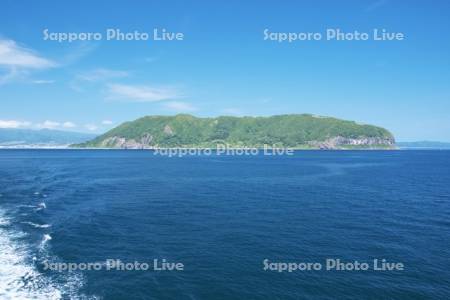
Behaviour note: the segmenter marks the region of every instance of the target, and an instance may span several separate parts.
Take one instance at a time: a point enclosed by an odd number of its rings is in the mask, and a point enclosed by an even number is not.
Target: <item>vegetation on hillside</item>
[[[144,137],[150,137],[149,146],[160,147],[212,147],[219,141],[235,146],[256,147],[267,145],[277,145],[281,147],[305,147],[313,141],[323,141],[335,137],[340,137],[353,139],[368,138],[380,138],[394,141],[392,134],[384,128],[368,125],[362,125],[352,121],[347,121],[329,117],[323,117],[306,114],[279,115],[268,117],[238,117],[224,116],[213,118],[200,118],[185,114],[181,114],[174,116],[146,116],[131,122],[126,122],[91,141],[74,146],[83,147],[115,147],[104,143],[110,138],[118,137],[130,140],[140,141]]]

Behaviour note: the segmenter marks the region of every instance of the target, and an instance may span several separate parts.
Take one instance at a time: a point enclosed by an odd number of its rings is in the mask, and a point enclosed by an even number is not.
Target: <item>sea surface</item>
[[[298,151],[292,156],[208,156],[164,157],[148,151],[96,150],[0,150],[0,299],[286,299],[450,299],[450,151]],[[153,267],[154,260],[181,263],[184,270],[106,270],[106,259],[114,259],[126,263],[148,263]],[[325,262],[330,259],[352,264],[356,261],[370,265],[369,270],[325,270]],[[283,263],[319,263],[324,267],[320,270],[286,270],[272,269]],[[101,270],[56,270],[47,267],[67,264],[97,263]],[[372,270],[373,259],[404,265],[403,270]],[[274,263],[267,270],[264,261]]]

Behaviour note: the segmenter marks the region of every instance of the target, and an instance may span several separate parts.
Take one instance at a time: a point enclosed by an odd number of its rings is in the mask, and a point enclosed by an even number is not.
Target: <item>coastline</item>
[[[202,147],[175,147],[153,148],[128,148],[94,147],[74,147],[66,146],[64,147],[0,147],[0,150],[135,150],[143,151],[170,150],[207,150],[218,151],[218,148]],[[398,147],[390,148],[340,148],[330,149],[310,148],[306,148],[294,147],[290,148],[269,148],[272,150],[306,151],[385,151],[408,150],[445,150],[447,149],[420,148],[414,149],[410,148],[402,148]],[[244,150],[255,149],[261,151],[267,149],[263,147],[232,147],[227,150]]]

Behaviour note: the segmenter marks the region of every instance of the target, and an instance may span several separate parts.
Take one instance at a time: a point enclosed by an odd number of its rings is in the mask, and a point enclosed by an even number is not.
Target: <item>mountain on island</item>
[[[130,122],[126,122],[90,141],[71,146],[86,148],[150,149],[155,148],[175,148],[179,147],[194,148],[214,148],[219,144],[225,144],[231,147],[262,147],[266,146],[285,147],[299,149],[392,149],[396,147],[394,137],[388,130],[376,126],[359,124],[353,121],[342,120],[330,117],[325,117],[308,114],[301,114],[279,115],[267,117],[237,117],[225,116],[206,118],[201,118],[185,114],[181,114],[173,116],[146,116]]]

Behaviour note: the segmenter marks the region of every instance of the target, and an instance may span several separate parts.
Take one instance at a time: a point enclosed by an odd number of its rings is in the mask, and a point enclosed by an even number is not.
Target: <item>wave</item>
[[[33,208],[36,210],[34,211],[39,211],[47,208],[46,204],[45,202],[41,202],[36,205],[32,205],[28,204],[18,205],[19,208]]]
[[[36,192],[32,193],[36,196],[42,195],[41,196],[45,198],[49,195],[39,192]]]
[[[39,248],[41,251],[46,249],[47,244],[51,239],[52,241],[52,238],[50,234],[44,234],[39,246]]]
[[[44,202],[42,202],[38,204],[36,210],[37,211],[41,210],[46,209],[47,206],[46,205]]]
[[[42,242],[45,243],[48,241],[52,240],[52,237],[48,234],[44,234]]]
[[[10,223],[9,219],[3,218],[5,219],[0,218],[0,227],[2,226],[6,226],[10,225]]]
[[[22,222],[23,224],[27,224],[35,228],[48,228],[52,226],[48,224],[39,224],[31,222]]]
[[[83,274],[77,273],[45,274],[41,273],[37,268],[38,264],[44,261],[60,260],[49,253],[49,243],[52,239],[51,234],[43,234],[40,246],[37,250],[33,244],[24,243],[28,236],[25,232],[17,231],[11,224],[12,219],[7,217],[5,211],[0,208],[0,299],[43,300],[49,300],[70,299],[72,300],[99,299],[95,296],[89,296],[81,294],[79,292],[84,283]],[[22,222],[34,226],[38,226],[44,229],[48,224],[41,225],[30,222]]]
[[[14,232],[4,227],[0,227],[0,299],[34,299],[38,300],[51,299],[62,299],[62,292],[50,279],[45,277],[35,269],[34,265],[28,261],[30,254],[27,246],[18,240],[25,235],[24,233]],[[9,220],[4,217],[4,213],[0,210],[0,223],[6,224]]]

